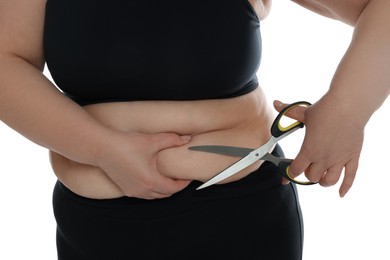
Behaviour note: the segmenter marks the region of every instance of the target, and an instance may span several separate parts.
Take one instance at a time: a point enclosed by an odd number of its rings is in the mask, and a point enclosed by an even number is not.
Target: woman
[[[203,144],[217,144],[258,147],[268,139],[272,114],[255,76],[260,60],[261,45],[259,23],[269,13],[270,1],[198,1],[190,5],[180,1],[78,1],[42,0],[33,2],[6,0],[0,9],[2,34],[0,40],[1,82],[1,119],[31,140],[51,150],[52,166],[59,180],[54,190],[54,209],[58,225],[57,240],[59,259],[120,259],[125,258],[156,259],[193,259],[206,256],[233,259],[301,259],[302,241],[302,225],[294,186],[282,182],[272,165],[259,162],[223,183],[197,192],[194,188],[234,161],[232,158],[188,151],[188,146]],[[302,149],[291,167],[293,176],[305,171],[310,180],[328,186],[336,183],[344,166],[346,173],[339,193],[343,197],[352,185],[362,144],[364,125],[388,95],[390,78],[386,73],[390,63],[388,26],[390,22],[387,16],[390,6],[386,0],[334,1],[295,1],[319,13],[356,26],[353,40],[335,75],[329,91],[310,108],[293,110],[290,116],[305,122],[307,131]],[[45,59],[57,84],[67,95],[62,94],[41,73]],[[332,129],[341,122],[351,127]],[[280,148],[276,147],[272,152],[281,156]],[[284,105],[275,102],[276,109],[281,110]]]

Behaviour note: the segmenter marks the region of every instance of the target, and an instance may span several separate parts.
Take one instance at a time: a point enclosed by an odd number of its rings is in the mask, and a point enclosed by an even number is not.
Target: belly
[[[246,95],[234,98],[218,100],[186,101],[145,101],[104,103],[91,105],[83,107],[97,120],[109,127],[123,131],[133,131],[151,134],[167,132],[172,132],[182,135],[192,135],[192,140],[188,145],[162,150],[158,156],[158,168],[161,173],[173,179],[180,179],[206,181],[214,175],[239,159],[227,156],[192,151],[188,150],[188,146],[201,145],[230,145],[256,148],[267,141],[270,135],[269,131],[272,120],[272,114],[262,91],[258,89]],[[74,162],[51,151],[51,163],[54,171],[61,182],[74,192],[82,196],[99,199],[120,197],[124,195],[120,190],[107,176],[101,169],[89,165],[85,165]],[[223,183],[235,181],[246,176],[258,168],[261,163],[260,161],[224,181]]]

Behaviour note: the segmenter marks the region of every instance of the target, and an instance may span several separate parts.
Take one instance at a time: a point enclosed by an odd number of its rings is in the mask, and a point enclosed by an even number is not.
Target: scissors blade
[[[224,170],[197,188],[197,190],[202,189],[217,183],[233,175],[252,164],[263,156],[263,154],[259,154],[256,150],[254,150],[246,156],[241,159]]]
[[[247,156],[250,152],[254,151],[255,149],[250,148],[238,147],[231,146],[215,145],[206,145],[202,146],[192,146],[188,148],[190,150],[199,151],[224,155],[236,157],[243,157]]]
[[[275,143],[275,138],[271,137],[267,143],[259,148],[255,150],[251,149],[252,151],[244,157],[221,172],[197,188],[197,190],[202,189],[217,183],[233,175],[247,167],[252,164],[256,161],[261,159],[272,147]],[[251,148],[247,148],[245,149],[249,149]]]

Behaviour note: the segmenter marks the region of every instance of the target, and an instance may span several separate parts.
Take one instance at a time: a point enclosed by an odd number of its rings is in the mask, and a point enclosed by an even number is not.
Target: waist
[[[269,162],[265,162],[258,170],[247,176],[237,181],[221,185],[214,185],[202,190],[195,190],[202,183],[198,181],[193,181],[184,189],[168,198],[156,200],[147,200],[136,198],[123,197],[107,199],[93,199],[81,196],[69,189],[60,182],[56,183],[55,193],[59,194],[67,200],[71,199],[76,204],[81,205],[83,209],[87,208],[93,210],[103,210],[105,215],[112,214],[112,217],[125,219],[146,218],[153,216],[153,218],[164,217],[174,214],[183,214],[188,210],[199,205],[203,202],[208,201],[222,200],[238,198],[244,196],[248,196],[265,192],[270,189],[277,187],[281,185],[281,177],[278,173],[278,168],[273,164]],[[277,144],[275,148],[272,152],[275,156],[283,156],[283,151]]]
[[[223,81],[219,80],[219,84],[211,84],[206,81],[197,81],[193,79],[187,79],[182,82],[165,82],[165,84],[156,82],[150,85],[145,85],[132,82],[123,82],[114,84],[109,88],[104,88],[109,83],[100,83],[104,86],[88,83],[83,84],[82,91],[76,91],[74,82],[69,82],[66,84],[61,84],[60,87],[68,97],[72,99],[80,105],[85,106],[106,103],[129,102],[153,100],[158,101],[166,100],[179,101],[211,100],[220,99],[228,99],[245,95],[255,90],[259,84],[256,75],[253,75],[251,79],[247,82],[248,79],[242,80],[235,85],[229,85],[230,82],[238,81],[237,79],[227,78]],[[129,85],[135,85],[132,90],[127,87]],[[181,87],[185,84],[185,88]],[[199,74],[196,74],[199,78]]]
[[[217,100],[185,101],[181,102],[173,101],[143,101],[106,103],[90,105],[83,107],[97,120],[111,128],[123,131],[133,131],[151,134],[166,132],[172,132],[182,135],[192,135],[192,141],[188,145],[166,149],[160,152],[158,158],[158,167],[162,174],[175,179],[187,179],[201,181],[206,181],[218,172],[239,159],[233,157],[189,151],[187,146],[209,144],[231,145],[255,148],[266,142],[270,135],[269,130],[273,118],[262,90],[259,88],[252,92],[236,98]],[[120,192],[115,184],[98,168],[73,162],[52,152],[52,166],[57,176],[69,189],[83,196],[95,198],[102,198],[121,197]],[[226,182],[237,181],[255,170],[260,166],[260,161],[242,172],[227,180]]]
[[[120,102],[112,102],[92,104],[84,106],[85,110],[102,123],[114,129],[125,131],[134,131],[153,134],[164,132],[173,132],[179,134],[186,134],[195,135],[207,132],[251,126],[261,128],[270,120],[270,112],[266,102],[266,99],[261,89],[259,88],[247,94],[235,98],[223,99],[202,100],[186,101],[169,101],[165,100]]]

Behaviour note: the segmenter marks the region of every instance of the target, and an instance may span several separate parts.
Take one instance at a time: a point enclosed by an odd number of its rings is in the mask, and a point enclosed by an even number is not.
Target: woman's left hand
[[[354,181],[358,167],[359,158],[362,148],[365,123],[360,120],[357,108],[351,106],[326,93],[320,100],[310,107],[297,107],[289,111],[286,115],[299,121],[304,123],[306,127],[306,134],[300,151],[290,167],[290,173],[294,178],[304,172],[307,178],[312,182],[316,182],[325,187],[335,185],[339,180],[345,167],[344,177],[339,192],[341,197],[344,197],[351,187]],[[287,105],[275,100],[274,105],[276,110],[280,112]],[[287,179],[282,182],[288,183]]]

